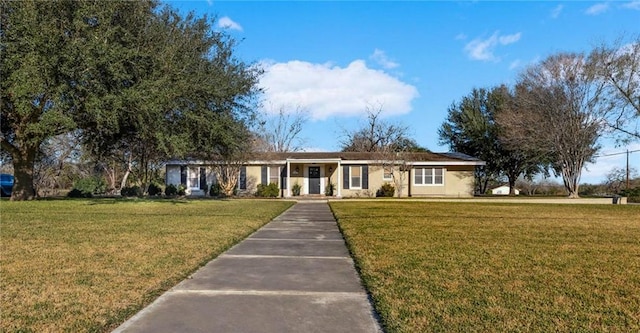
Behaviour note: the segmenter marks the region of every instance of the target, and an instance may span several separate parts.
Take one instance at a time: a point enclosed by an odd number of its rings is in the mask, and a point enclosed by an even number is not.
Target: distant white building
[[[507,185],[504,185],[491,189],[491,193],[494,195],[509,195],[509,186]],[[520,191],[519,189],[515,188],[514,191],[515,191],[515,195],[519,195]]]

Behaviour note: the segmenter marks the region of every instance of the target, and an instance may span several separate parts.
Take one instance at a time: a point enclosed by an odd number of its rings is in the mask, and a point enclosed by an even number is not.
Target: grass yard
[[[457,203],[379,202],[332,202],[331,205],[387,332],[640,332],[640,206]]]
[[[204,201],[131,201],[130,200],[67,200],[24,202],[0,201],[1,237],[0,280],[1,299],[0,332],[48,332],[53,331],[98,332],[111,330],[189,274],[291,206],[291,202],[277,201]]]

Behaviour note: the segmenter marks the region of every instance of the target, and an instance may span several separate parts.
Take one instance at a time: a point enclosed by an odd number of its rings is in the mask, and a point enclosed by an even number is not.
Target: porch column
[[[342,176],[341,172],[342,174],[341,160],[338,160],[337,169],[337,198],[341,198]]]
[[[287,193],[286,197],[288,198],[291,197],[291,187],[290,183],[291,173],[290,162],[287,158],[286,167],[287,172],[286,176],[287,188]]]

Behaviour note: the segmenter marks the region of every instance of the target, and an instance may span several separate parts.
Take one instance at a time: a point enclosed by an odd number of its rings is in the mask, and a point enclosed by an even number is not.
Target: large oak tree
[[[235,58],[233,53],[235,42],[223,33],[212,31],[210,19],[191,16],[182,17],[170,8],[158,9],[155,1],[62,1],[52,2],[30,1],[2,1],[0,35],[2,39],[0,73],[2,77],[1,146],[11,157],[16,179],[12,200],[32,199],[35,195],[33,184],[33,166],[39,148],[48,138],[73,131],[79,131],[89,152],[98,158],[122,154],[143,170],[149,161],[171,156],[201,154],[207,150],[221,150],[238,134],[218,131],[245,129],[244,123],[252,119],[252,102],[257,91],[256,84],[260,71]]]

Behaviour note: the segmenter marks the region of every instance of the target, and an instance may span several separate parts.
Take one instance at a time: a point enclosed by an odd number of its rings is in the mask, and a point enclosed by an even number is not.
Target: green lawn
[[[24,202],[0,201],[1,236],[0,281],[0,332],[88,331],[109,331],[202,265],[245,237],[292,205],[292,202],[239,200],[233,201],[129,201],[105,200],[67,200]]]
[[[330,203],[336,216],[386,330],[392,332],[640,332],[640,206],[467,203],[389,202],[343,202]]]

